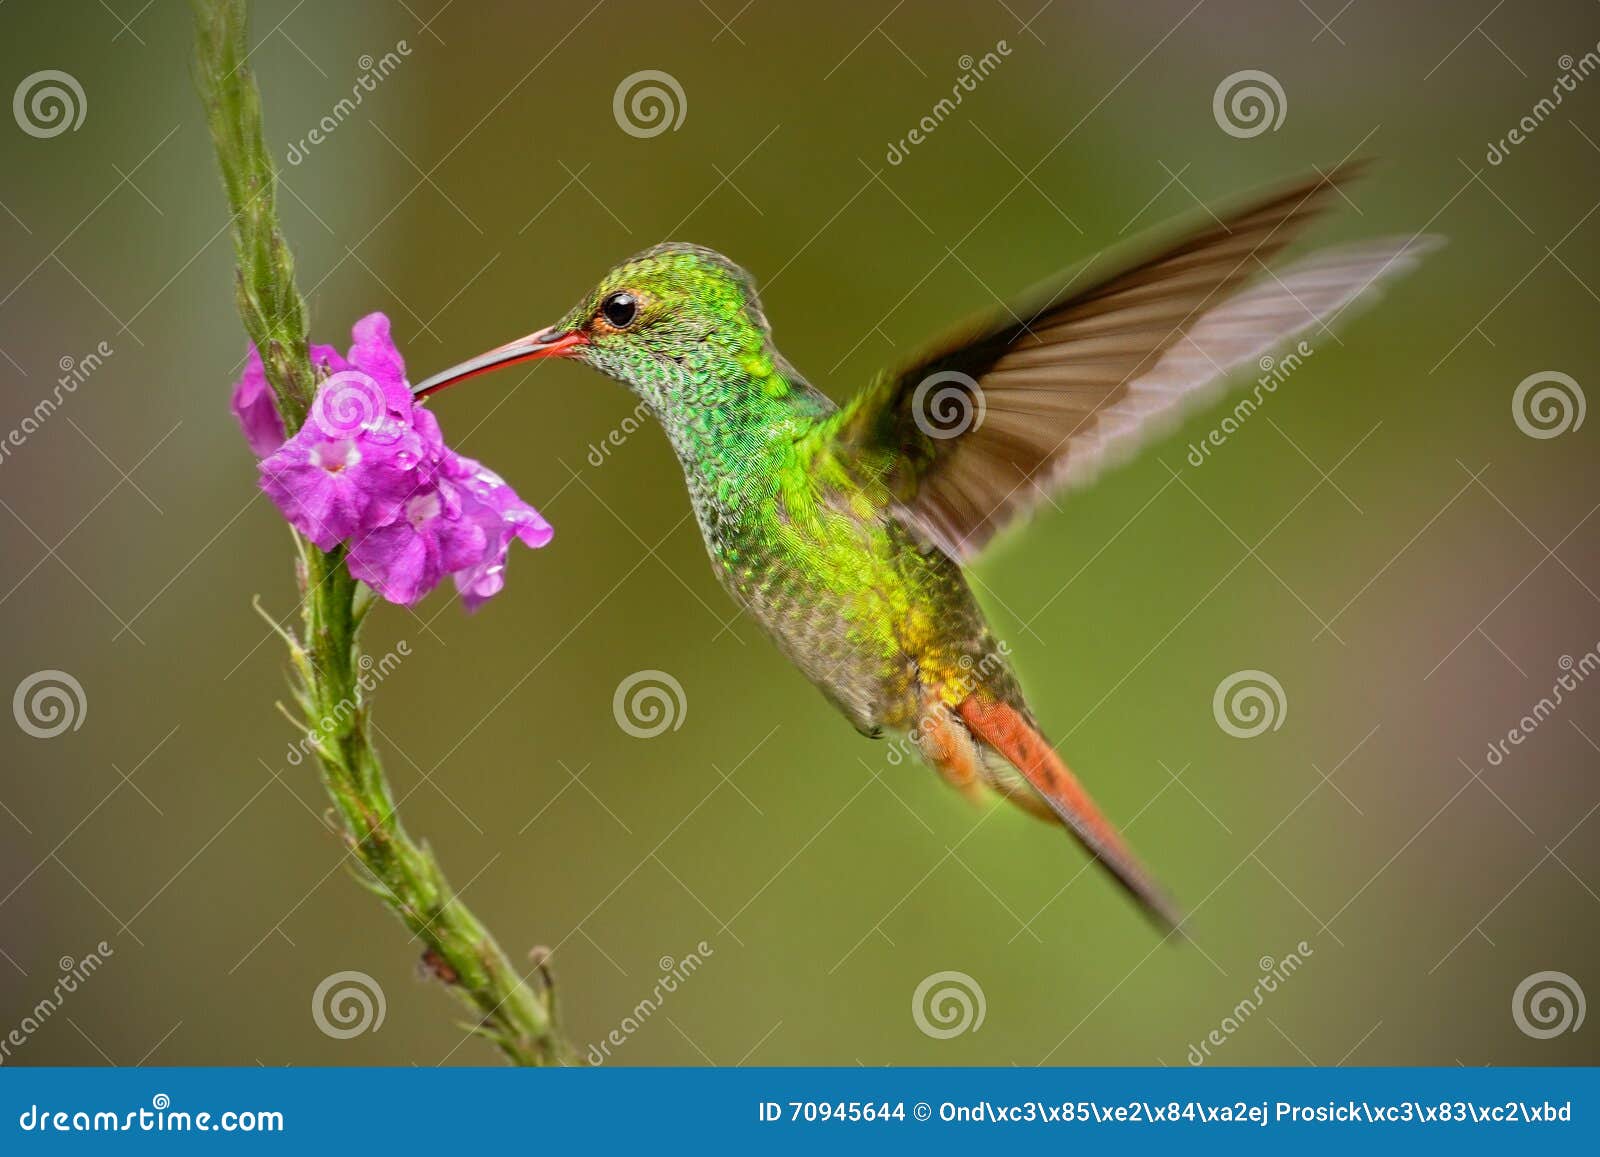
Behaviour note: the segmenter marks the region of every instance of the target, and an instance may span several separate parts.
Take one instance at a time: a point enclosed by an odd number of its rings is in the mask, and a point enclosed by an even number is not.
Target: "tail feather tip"
[[[1186,913],[1156,883],[1060,757],[1022,712],[1011,705],[975,694],[962,701],[957,710],[969,729],[1022,773],[1065,825],[1142,907],[1151,920],[1164,931],[1185,938]]]

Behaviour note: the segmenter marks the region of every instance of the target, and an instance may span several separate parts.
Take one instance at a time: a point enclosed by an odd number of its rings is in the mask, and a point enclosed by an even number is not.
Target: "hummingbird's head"
[[[714,401],[710,393],[735,381],[773,373],[770,332],[750,275],[727,258],[706,248],[682,243],[665,243],[646,250],[615,267],[559,322],[436,375],[413,388],[419,398],[489,370],[539,358],[563,357],[584,363],[626,384],[662,415],[683,405]]]

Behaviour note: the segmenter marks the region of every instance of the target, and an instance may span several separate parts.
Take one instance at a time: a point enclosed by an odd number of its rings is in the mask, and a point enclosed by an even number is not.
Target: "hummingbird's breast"
[[[865,734],[911,727],[922,705],[922,689],[958,677],[973,662],[961,656],[994,649],[989,629],[957,564],[937,550],[924,550],[898,520],[851,485],[820,485],[792,439],[767,448],[772,456],[748,449],[738,467],[685,468],[691,497],[715,572],[732,597],[774,638],[780,648]],[[749,468],[756,457],[766,459],[756,469]]]

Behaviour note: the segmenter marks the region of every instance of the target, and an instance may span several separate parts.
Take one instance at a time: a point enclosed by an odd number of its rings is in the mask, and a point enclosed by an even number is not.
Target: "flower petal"
[[[435,586],[441,577],[436,556],[430,556],[429,544],[425,536],[420,534],[403,518],[389,525],[371,531],[352,544],[347,557],[351,575],[370,586],[388,601],[408,606],[417,602]]]
[[[231,395],[231,408],[252,451],[260,459],[274,452],[284,442],[285,432],[282,420],[277,411],[274,397],[266,378],[264,367],[260,356],[252,345],[245,368]]]
[[[387,316],[373,312],[354,326],[348,359],[329,346],[309,347],[319,388],[303,428],[286,440],[261,361],[254,348],[232,398],[233,409],[260,463],[260,484],[287,520],[324,551],[346,544],[349,572],[390,601],[409,605],[421,599],[449,573],[471,611],[502,589],[510,544],[515,538],[531,548],[546,545],[554,534],[548,522],[493,471],[448,449],[434,414],[412,403],[403,359],[393,343]]]
[[[392,411],[401,416],[409,416],[412,410],[412,396],[406,381],[404,361],[391,339],[389,318],[381,312],[374,312],[358,321],[352,331],[353,342],[348,357],[354,367],[371,376],[381,388]]]

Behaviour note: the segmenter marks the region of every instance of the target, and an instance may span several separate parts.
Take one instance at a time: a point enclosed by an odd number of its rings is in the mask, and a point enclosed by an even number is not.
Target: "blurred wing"
[[[1349,168],[1269,195],[1157,255],[1080,292],[1065,290],[986,319],[905,368],[881,377],[831,422],[832,456],[858,477],[882,483],[900,518],[957,560],[971,557],[1001,528],[1060,486],[1081,482],[1173,423],[1186,406],[1217,392],[1232,371],[1312,328],[1324,328],[1350,303],[1387,277],[1411,268],[1432,242],[1391,238],[1320,251],[1276,274],[1266,266],[1334,196],[1335,186],[1353,174]]]

